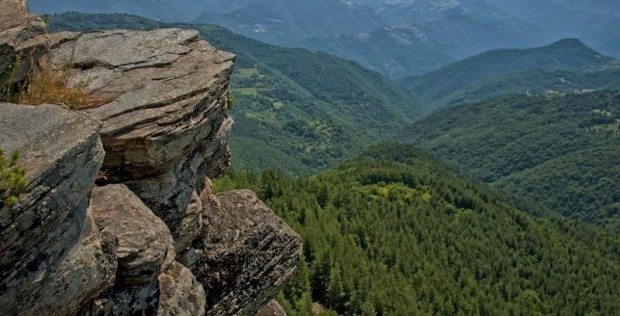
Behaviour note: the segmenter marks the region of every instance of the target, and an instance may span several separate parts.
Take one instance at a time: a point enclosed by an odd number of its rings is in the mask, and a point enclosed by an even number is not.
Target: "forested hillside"
[[[302,49],[279,48],[237,35],[221,27],[209,25],[197,25],[165,24],[129,15],[89,15],[71,13],[49,16],[50,31],[71,30],[86,30],[115,28],[148,29],[171,26],[196,28],[215,47],[238,54],[231,84],[236,105],[231,109],[235,122],[230,143],[234,167],[258,170],[265,168],[278,168],[294,174],[308,174],[360,150],[371,142],[389,137],[395,131],[412,121],[420,112],[417,103],[406,90],[379,74],[361,67],[355,63],[320,53],[315,53]]]
[[[421,76],[404,78],[401,83],[430,108],[442,106],[452,102],[477,101],[508,94],[540,93],[550,89],[560,92],[572,92],[576,90],[617,87],[620,73],[620,61],[603,55],[593,50],[576,39],[565,39],[546,46],[529,49],[507,49],[495,50],[462,60]]]
[[[412,147],[393,144],[378,145],[334,169],[307,179],[292,179],[273,171],[265,171],[260,175],[243,172],[232,173],[216,182],[216,188],[222,190],[237,187],[251,187],[288,223],[301,234],[304,241],[303,261],[296,277],[281,294],[280,300],[291,315],[311,315],[312,302],[318,302],[325,308],[342,315],[453,315],[457,314],[504,315],[581,315],[590,314],[613,315],[620,307],[620,244],[616,236],[607,235],[587,224],[556,218],[547,219],[532,217],[508,203],[501,194],[458,173],[455,169]]]
[[[496,99],[474,104],[466,104],[438,111],[426,118],[406,128],[401,136],[402,140],[425,149],[473,174],[488,183],[496,183],[503,188],[534,198],[567,216],[601,224],[620,232],[620,198],[617,181],[620,177],[620,170],[617,165],[620,158],[620,92],[603,91],[593,93],[529,97],[524,96]]]

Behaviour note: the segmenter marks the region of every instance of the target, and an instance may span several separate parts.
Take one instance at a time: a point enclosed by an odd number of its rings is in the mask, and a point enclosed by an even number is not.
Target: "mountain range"
[[[317,310],[326,315],[351,314],[483,314],[487,315],[612,314],[618,309],[620,272],[618,171],[620,95],[618,89],[617,60],[595,51],[578,39],[567,39],[536,48],[492,50],[425,74],[396,82],[352,62],[319,52],[268,45],[237,34],[217,25],[164,23],[127,15],[88,15],[72,13],[48,17],[51,30],[88,30],[102,28],[194,27],[215,47],[238,54],[231,84],[236,101],[231,110],[236,123],[231,136],[234,170],[214,182],[214,189],[251,188],[304,238],[303,252],[297,274],[277,298],[290,315],[314,315]],[[419,14],[446,10],[465,2],[443,1]],[[377,11],[381,4],[404,5],[411,1],[359,2],[352,5],[365,5]],[[244,1],[233,2],[215,1],[213,5],[243,7]],[[420,148],[392,143],[370,144],[394,138]]]
[[[496,96],[512,94],[539,94],[547,92],[571,92],[594,89],[620,88],[618,80],[613,78],[620,78],[620,61],[597,52],[577,39],[564,39],[546,46],[526,49],[504,49],[492,50],[448,65],[420,76],[410,76],[399,81],[425,104],[430,107],[469,101],[483,100]]]
[[[620,35],[616,31],[620,25],[618,6],[610,1],[598,0],[592,5],[585,5],[578,1],[562,0],[493,1],[487,0],[416,0],[398,1],[376,0],[319,0],[310,2],[303,0],[249,0],[192,2],[188,0],[174,1],[154,1],[150,0],[126,1],[63,0],[55,1],[31,0],[28,5],[34,13],[57,13],[69,11],[96,13],[118,12],[136,14],[168,22],[212,23],[224,26],[240,34],[274,44],[319,50],[358,62],[362,65],[392,78],[421,74],[458,60],[496,48],[523,48],[537,46],[567,37],[578,38],[602,53],[616,57],[620,56]]]

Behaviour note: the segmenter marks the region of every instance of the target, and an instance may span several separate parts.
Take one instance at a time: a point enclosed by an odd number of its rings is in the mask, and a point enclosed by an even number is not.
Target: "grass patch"
[[[93,96],[84,89],[89,82],[84,82],[76,87],[72,87],[68,85],[69,73],[69,69],[64,69],[60,72],[52,71],[45,60],[41,60],[39,66],[31,71],[24,82],[16,84],[12,87],[5,87],[2,99],[7,102],[19,104],[33,105],[50,104],[55,104],[70,109],[84,109],[97,107],[110,102],[115,98],[111,97],[105,97]]]
[[[68,84],[68,70],[64,70],[59,73],[53,71],[47,67],[46,63],[42,62],[40,67],[32,72],[27,81],[25,87],[18,92],[14,101],[15,103],[32,105],[49,104],[56,104],[71,109],[84,109],[97,107],[110,102],[114,98],[108,97],[99,97],[89,94],[84,88],[87,83],[85,82],[76,87],[70,87]]]
[[[250,78],[255,76],[258,77],[260,76],[259,70],[256,68],[241,68],[237,70],[238,76],[240,76],[240,78]]]
[[[258,89],[254,88],[235,88],[235,93],[240,94],[238,95],[254,96],[259,96]]]

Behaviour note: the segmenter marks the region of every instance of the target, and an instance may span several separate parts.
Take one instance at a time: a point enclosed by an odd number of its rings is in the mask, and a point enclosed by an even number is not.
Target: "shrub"
[[[6,205],[10,205],[16,202],[17,198],[17,195],[23,191],[27,185],[27,181],[25,177],[25,169],[18,165],[20,154],[17,150],[12,153],[10,158],[4,157],[4,153],[0,148],[0,208]]]

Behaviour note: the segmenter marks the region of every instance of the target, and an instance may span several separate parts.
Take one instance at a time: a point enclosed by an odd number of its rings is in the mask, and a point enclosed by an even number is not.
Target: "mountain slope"
[[[377,13],[383,15],[388,24],[369,32],[346,33],[331,37],[312,38],[289,44],[314,50],[321,50],[345,58],[350,58],[359,62],[365,66],[378,71],[392,78],[400,78],[413,74],[420,74],[433,70],[450,62],[477,54],[492,49],[507,47],[529,47],[548,42],[549,38],[545,36],[543,31],[528,25],[522,25],[506,17],[499,18],[481,15],[460,5],[439,11],[422,18],[409,17],[400,19],[386,15],[386,8],[381,8]],[[393,8],[397,12],[406,13],[414,9],[408,5],[403,10],[399,7]]]
[[[517,18],[535,25],[540,28],[545,30],[555,38],[572,37],[581,38],[594,48],[606,54],[616,57],[620,57],[620,51],[616,40],[615,45],[610,40],[610,34],[617,40],[617,27],[620,23],[620,6],[617,1],[601,0],[585,1],[563,0],[523,0],[519,1],[503,0],[494,0],[494,4]]]
[[[333,35],[369,31],[384,24],[383,20],[368,8],[337,0],[265,0],[261,1],[239,1],[233,6],[218,5],[206,8],[203,14],[194,19],[192,23],[204,23],[217,24],[228,28],[237,33],[257,39],[272,44],[281,44],[288,43],[311,37],[325,37]]]
[[[312,50],[323,51],[340,57],[358,61],[364,66],[377,71],[392,78],[397,78],[412,74],[420,74],[428,72],[455,61],[455,58],[441,51],[451,50],[446,46],[427,36],[419,25],[411,25],[396,27],[384,26],[367,33],[357,33],[353,35],[340,34],[329,38],[311,38],[290,44],[291,47],[302,47]]]
[[[617,149],[620,144],[620,92],[603,91],[583,94],[562,96],[514,97],[462,105],[440,110],[406,128],[401,136],[402,140],[419,146],[477,176],[487,183],[495,183],[511,191],[529,196],[567,216],[602,224],[610,223],[610,228],[620,232],[618,205],[620,197],[614,185],[606,185],[606,179],[619,179],[620,173],[616,165],[619,157]],[[560,198],[571,196],[570,200],[559,202]],[[567,168],[558,173],[559,168]]]
[[[231,84],[236,103],[231,112],[235,120],[230,144],[233,154],[233,164],[237,167],[259,170],[267,167],[283,169],[295,174],[305,174],[326,167],[335,161],[358,151],[371,142],[385,138],[417,116],[418,112],[417,103],[406,90],[379,74],[363,68],[355,63],[320,53],[315,53],[300,49],[288,49],[269,45],[237,35],[221,27],[206,25],[171,25],[125,15],[83,15],[74,13],[50,17],[50,29],[80,30],[98,28],[150,28],[175,26],[197,28],[205,39],[218,48],[238,54]]]
[[[620,245],[616,236],[607,235],[586,224],[560,219],[534,218],[515,208],[500,195],[487,187],[460,174],[451,167],[412,147],[392,144],[384,144],[373,148],[336,168],[311,178],[294,180],[268,170],[260,176],[240,172],[215,182],[218,189],[228,189],[237,185],[252,186],[267,203],[301,235],[304,241],[304,259],[295,278],[282,293],[280,300],[291,314],[311,315],[312,300],[342,315],[443,315],[466,314],[497,315],[543,315],[547,314],[576,315],[592,313],[611,314],[620,307],[620,290],[616,285],[620,280]]]
[[[514,174],[497,182],[498,187],[513,191],[517,194],[530,197],[538,201],[542,201],[552,209],[564,211],[564,215],[611,228],[620,228],[620,196],[620,183],[616,180],[620,172],[620,165],[612,163],[620,158],[620,146],[611,145],[592,148],[567,154],[543,163],[535,167]]]
[[[459,98],[461,93],[480,85],[492,83],[504,77],[530,71],[551,70],[555,71],[586,72],[593,72],[602,70],[619,69],[620,65],[617,60],[603,55],[593,50],[577,39],[565,39],[546,46],[528,49],[508,49],[494,50],[477,55],[441,68],[437,70],[421,76],[404,78],[401,83],[405,86],[416,96],[427,102],[432,102],[436,105],[442,105]],[[531,85],[532,90],[538,86]]]

